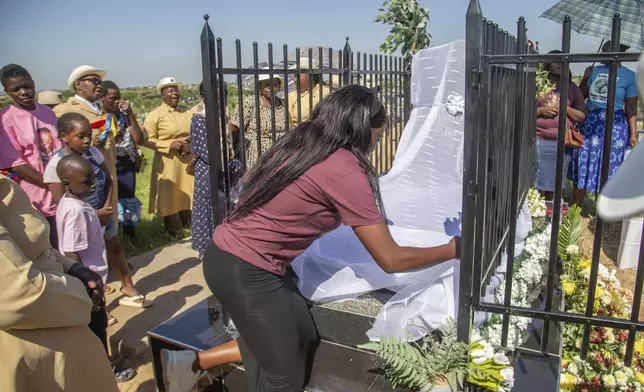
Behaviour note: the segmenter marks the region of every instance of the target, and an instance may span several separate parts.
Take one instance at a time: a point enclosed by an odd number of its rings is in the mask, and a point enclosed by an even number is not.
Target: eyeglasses
[[[98,86],[102,84],[102,80],[100,78],[94,77],[90,77],[86,78],[80,79],[80,81],[88,81],[92,82],[95,86]]]

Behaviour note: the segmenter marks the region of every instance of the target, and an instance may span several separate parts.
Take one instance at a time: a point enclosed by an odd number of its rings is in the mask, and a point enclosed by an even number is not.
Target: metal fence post
[[[207,145],[210,152],[209,157],[209,171],[211,194],[211,199],[214,223],[217,225],[221,222],[223,213],[219,208],[219,200],[218,193],[220,178],[220,171],[222,168],[222,154],[220,126],[219,105],[218,98],[216,93],[217,85],[217,73],[215,43],[215,37],[208,23],[209,17],[206,13],[204,17],[205,22],[200,39],[201,43],[202,65],[205,110],[207,138]]]
[[[464,124],[465,134],[464,138],[463,189],[463,208],[462,221],[459,294],[458,323],[458,339],[469,344],[472,315],[472,269],[475,261],[473,257],[474,251],[473,247],[475,235],[477,160],[477,142],[479,122],[479,100],[481,41],[482,29],[482,15],[478,0],[470,0],[466,18],[466,78]],[[406,106],[408,100],[406,91]]]
[[[352,60],[351,62],[352,53],[351,48],[349,42],[350,37],[347,36],[344,48],[343,47],[342,58],[343,62],[342,66],[343,70],[343,84],[344,86],[352,84],[352,76],[351,72]]]

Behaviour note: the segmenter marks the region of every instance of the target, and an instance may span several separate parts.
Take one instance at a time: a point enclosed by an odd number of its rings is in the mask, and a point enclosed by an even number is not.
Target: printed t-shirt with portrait
[[[244,260],[271,273],[283,275],[287,266],[298,256],[304,252],[314,241],[342,224],[353,227],[374,225],[385,221],[379,209],[367,176],[361,167],[357,157],[347,150],[339,149],[322,162],[313,166],[264,205],[254,210],[249,214],[238,219],[228,220],[216,227],[213,237],[214,241],[220,249]]]
[[[0,169],[7,169],[19,166],[28,165],[43,175],[46,166],[56,151],[62,147],[58,137],[56,125],[57,120],[51,108],[40,104],[36,104],[35,108],[31,111],[11,105],[0,112]],[[33,205],[46,217],[55,216],[56,205],[49,190],[18,178],[17,180],[21,187],[28,195]]]
[[[93,194],[84,200],[97,210],[102,208],[105,206],[106,198],[106,190],[107,174],[102,166],[104,158],[100,151],[91,145],[87,153],[82,154],[83,158],[87,159],[93,168],[94,174],[94,182],[96,190]],[[56,168],[60,160],[66,155],[64,149],[60,148],[54,155],[46,167],[43,178],[45,183],[60,183],[61,181],[56,172]]]
[[[589,88],[589,95],[587,105],[590,110],[604,110],[607,108],[608,86],[609,68],[605,65],[594,66],[592,75],[588,84]],[[638,97],[638,92],[635,73],[631,70],[622,66],[617,69],[617,78],[615,100],[615,110],[623,110],[626,98]]]

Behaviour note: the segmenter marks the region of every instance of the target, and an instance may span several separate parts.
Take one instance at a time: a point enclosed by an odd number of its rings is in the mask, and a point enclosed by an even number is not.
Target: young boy
[[[61,147],[56,128],[56,118],[53,111],[47,106],[36,103],[35,83],[27,70],[22,66],[15,64],[8,64],[0,69],[0,79],[5,91],[12,101],[10,105],[0,112],[0,169],[7,172],[11,178],[19,184],[29,197],[32,203],[46,218],[50,225],[50,240],[54,249],[59,245],[56,236],[55,223],[56,203],[43,179],[45,167],[55,151]]]
[[[56,217],[59,246],[59,250],[66,256],[81,263],[101,276],[103,283],[107,283],[108,268],[105,253],[105,243],[103,237],[103,230],[98,215],[92,206],[85,200],[96,192],[94,181],[94,172],[90,163],[85,159],[77,155],[67,155],[60,160],[56,168],[57,175],[60,179],[65,192],[59,202]]]
[[[76,154],[71,154],[60,159],[56,168],[56,172],[64,188],[64,193],[59,202],[56,215],[56,220],[59,243],[59,250],[66,256],[84,265],[101,276],[104,285],[106,284],[108,270],[105,253],[105,245],[103,237],[103,231],[97,214],[93,207],[85,201],[96,192],[93,166],[87,160]],[[89,326],[92,331],[98,336],[107,351],[107,314],[104,307],[100,309],[93,309]]]

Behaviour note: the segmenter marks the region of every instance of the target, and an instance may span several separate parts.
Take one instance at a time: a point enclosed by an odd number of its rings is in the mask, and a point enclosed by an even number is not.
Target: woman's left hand
[[[631,137],[629,141],[632,148],[635,148],[637,145],[639,141],[637,135],[637,134],[629,136]]]
[[[119,106],[119,110],[128,116],[132,115],[133,113],[129,102],[124,100],[120,100],[118,106]]]

